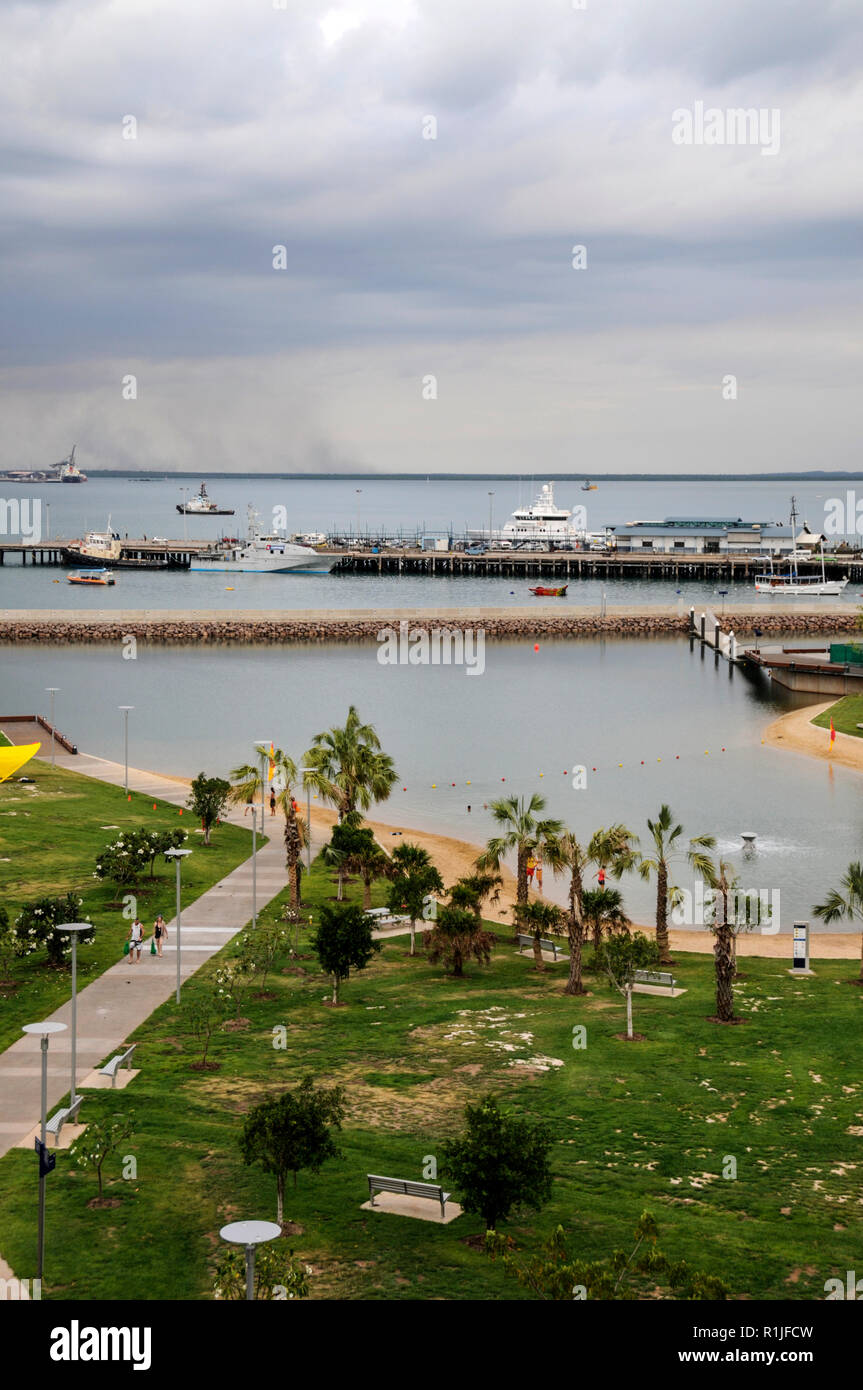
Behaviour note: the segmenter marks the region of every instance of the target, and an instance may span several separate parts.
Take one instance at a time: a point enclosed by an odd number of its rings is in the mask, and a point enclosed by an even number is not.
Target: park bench
[[[75,1124],[83,1097],[79,1095],[71,1106],[58,1110],[46,1123],[46,1134],[54,1135],[54,1147],[56,1147],[64,1123]]]
[[[371,1206],[375,1205],[374,1196],[376,1191],[393,1193],[439,1201],[441,1209],[441,1215],[445,1218],[445,1205],[451,1194],[438,1185],[367,1174]]]
[[[552,940],[545,939],[541,939],[539,944],[541,949],[552,953],[555,961],[558,959],[558,943]],[[532,948],[534,944],[534,939],[533,935],[518,934],[517,938],[519,949],[523,949]]]
[[[671,972],[657,971],[638,969],[633,972],[633,983],[670,987],[673,992],[677,983]]]
[[[131,1060],[137,1044],[132,1044],[125,1052],[114,1057],[107,1062],[104,1066],[99,1069],[100,1073],[111,1077],[112,1088],[116,1088],[116,1082],[117,1074],[121,1066],[125,1063],[127,1068],[131,1070],[132,1062]]]

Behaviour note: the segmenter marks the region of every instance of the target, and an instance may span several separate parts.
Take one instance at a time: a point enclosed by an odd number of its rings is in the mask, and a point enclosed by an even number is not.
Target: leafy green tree
[[[541,939],[561,932],[565,921],[564,915],[558,907],[553,904],[537,900],[516,907],[515,911],[517,923],[522,932],[533,937],[534,966],[537,971],[545,971],[545,963],[542,959]]]
[[[424,932],[423,944],[431,963],[443,962],[445,969],[451,971],[454,977],[463,978],[465,961],[472,959],[478,963],[488,965],[496,939],[477,919],[474,912],[446,905],[439,910],[431,928]]]
[[[68,934],[55,931],[59,924],[90,920],[89,916],[81,915],[82,898],[71,891],[64,895],[56,897],[43,897],[24,906],[16,919],[15,926],[16,937],[22,944],[22,954],[29,954],[36,946],[44,946],[50,965],[63,966],[71,955],[71,938]],[[78,934],[79,944],[93,942],[96,929]]]
[[[863,921],[863,862],[852,862],[840,881],[840,888],[830,890],[825,902],[813,909],[814,913],[828,925],[840,920]],[[858,980],[863,985],[863,934],[861,934],[861,964]]]
[[[93,1169],[97,1175],[99,1200],[103,1195],[103,1167],[110,1155],[129,1139],[134,1131],[135,1119],[134,1112],[129,1112],[126,1116],[113,1120],[108,1120],[88,1125],[85,1132],[73,1145],[69,1151],[69,1157],[80,1167]]]
[[[715,836],[703,835],[690,838],[687,850],[682,850],[680,843],[684,827],[675,821],[668,804],[663,804],[655,821],[648,819],[647,824],[652,844],[652,854],[640,857],[638,868],[642,878],[648,880],[654,876],[656,880],[656,942],[659,952],[659,960],[662,965],[672,964],[668,933],[668,911],[670,896],[675,891],[670,876],[672,860],[682,853],[688,866],[698,875],[709,878],[713,862],[704,851],[716,848]]]
[[[546,805],[545,798],[535,792],[528,800],[513,796],[493,801],[490,806],[491,813],[500,828],[499,833],[488,840],[486,850],[477,857],[476,865],[479,870],[499,872],[503,858],[514,851],[517,861],[517,906],[523,906],[528,900],[527,860],[537,854],[544,858],[546,847],[563,833],[563,825],[559,820],[539,817]]]
[[[186,804],[200,820],[204,832],[203,844],[209,847],[212,827],[220,820],[228,803],[231,791],[231,784],[227,780],[217,777],[208,777],[201,771],[191,784],[190,793]]]
[[[637,932],[630,934],[622,934],[609,937],[602,942],[600,961],[611,983],[626,998],[627,1028],[626,1037],[630,1040],[634,1039],[632,1016],[632,997],[635,970],[655,970],[659,964],[659,952],[656,943],[648,939],[643,933]]]
[[[671,1291],[661,1295],[672,1299],[721,1301],[730,1297],[730,1289],[723,1280],[690,1268],[684,1261],[672,1262],[657,1248],[658,1226],[650,1212],[645,1211],[636,1225],[634,1235],[635,1244],[629,1254],[616,1249],[608,1260],[586,1261],[570,1253],[563,1228],[558,1226],[539,1251],[523,1260],[516,1259],[512,1240],[496,1232],[488,1232],[485,1249],[492,1259],[500,1258],[506,1271],[543,1300],[571,1302],[576,1299],[633,1301],[645,1293],[655,1298],[657,1289]]]
[[[331,1131],[340,1129],[345,1112],[343,1087],[315,1088],[312,1077],[308,1074],[293,1091],[286,1091],[281,1096],[261,1102],[245,1117],[239,1141],[241,1155],[246,1164],[260,1164],[264,1171],[277,1177],[277,1223],[282,1226],[284,1218],[284,1194],[287,1175],[292,1174],[294,1188],[298,1172],[304,1169],[317,1173],[327,1159],[341,1156]]]
[[[391,857],[388,902],[390,911],[397,914],[403,912],[410,916],[410,954],[415,955],[415,922],[429,916],[429,905],[435,896],[444,892],[443,881],[428,852],[423,848],[410,842],[402,842],[395,848]]]
[[[500,1109],[497,1099],[489,1093],[464,1109],[466,1128],[460,1137],[445,1141],[442,1147],[442,1169],[457,1189],[463,1209],[484,1219],[487,1230],[494,1231],[498,1222],[506,1220],[514,1206],[538,1209],[551,1197],[552,1175],[549,1156],[552,1143],[551,1132],[545,1124],[517,1117]]]
[[[310,1294],[309,1268],[293,1257],[293,1251],[280,1248],[279,1242],[267,1242],[256,1247],[253,1293],[255,1300],[283,1301],[306,1298]],[[217,1265],[213,1293],[216,1300],[246,1300],[246,1273],[244,1253],[235,1246],[226,1246],[221,1251]]]
[[[357,873],[362,877],[364,887],[363,898],[363,909],[368,910],[371,906],[371,887],[374,879],[386,876],[390,868],[390,861],[377,842],[371,827],[355,824],[355,814],[349,813],[348,819],[333,826],[330,843],[340,857],[338,861],[340,872]]]
[[[324,972],[332,976],[333,986],[332,1003],[335,1007],[339,1002],[339,988],[341,981],[349,978],[351,970],[362,971],[381,946],[372,939],[372,927],[362,908],[355,904],[324,904],[320,909],[317,928],[312,944]]]
[[[193,993],[186,997],[183,1002],[183,1016],[187,1030],[195,1037],[202,1052],[200,1061],[192,1065],[197,1070],[205,1070],[207,1066],[207,1058],[213,1034],[224,1021],[229,1008],[229,1000],[217,984],[213,986],[198,986]],[[215,1069],[211,1063],[211,1070]]]
[[[373,804],[387,799],[398,779],[391,757],[382,751],[379,738],[373,726],[362,722],[356,708],[351,704],[344,727],[334,727],[315,736],[311,747],[304,756],[305,782],[327,802],[337,808],[340,822],[350,812],[367,812]]]
[[[290,949],[290,929],[287,923],[280,921],[265,923],[260,922],[253,932],[244,933],[241,939],[239,957],[244,969],[257,978],[259,994],[263,996],[266,992],[266,981],[278,958]]]

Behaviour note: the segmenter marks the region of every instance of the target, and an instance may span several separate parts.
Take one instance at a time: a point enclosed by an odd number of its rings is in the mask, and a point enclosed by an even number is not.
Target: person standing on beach
[[[143,925],[137,915],[131,924],[128,937],[130,944],[129,957],[130,955],[130,963],[134,964],[140,962],[144,930]]]
[[[167,928],[164,917],[160,913],[155,920],[154,925],[154,938],[158,957],[162,958],[162,951],[163,945],[167,940]]]

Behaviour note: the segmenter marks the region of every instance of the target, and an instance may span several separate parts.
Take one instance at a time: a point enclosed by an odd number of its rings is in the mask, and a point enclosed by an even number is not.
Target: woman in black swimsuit
[[[163,917],[160,913],[155,920],[154,925],[154,937],[158,956],[162,958],[162,952],[163,942],[167,942],[167,926]]]

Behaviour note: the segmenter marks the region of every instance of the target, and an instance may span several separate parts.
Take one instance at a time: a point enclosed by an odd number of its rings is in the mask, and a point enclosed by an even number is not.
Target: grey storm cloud
[[[558,458],[567,454],[576,411],[587,412],[594,470],[632,465],[621,414],[641,419],[654,457],[667,439],[667,467],[692,467],[693,440],[706,428],[720,375],[738,367],[761,392],[744,458],[803,466],[817,438],[833,440],[836,467],[848,466],[856,409],[845,391],[855,350],[849,323],[859,280],[861,14],[852,2],[640,0],[534,3],[518,0],[375,0],[247,5],[218,0],[110,5],[101,0],[61,0],[0,10],[0,177],[6,214],[0,226],[0,278],[5,326],[0,385],[10,430],[0,463],[20,463],[22,442],[53,457],[71,430],[91,464],[133,466],[139,450],[182,468],[203,448],[217,467],[284,466],[284,429],[295,421],[290,457],[295,467],[392,466],[492,468],[511,455],[514,410],[520,447],[534,435]],[[780,110],[781,152],[768,160],[753,146],[677,147],[671,140],[672,112],[698,101],[716,107]],[[435,371],[442,381],[434,427],[414,409],[421,377]],[[810,431],[784,405],[807,372],[813,395]],[[117,383],[130,372],[141,380],[134,423]],[[505,372],[510,400],[487,413]],[[572,269],[573,245],[587,246],[587,270]],[[674,430],[658,397],[674,400],[681,428]],[[272,269],[273,247],[285,246],[285,270]],[[824,434],[820,392],[835,417]],[[136,139],[123,139],[125,117],[136,120]],[[436,139],[422,138],[429,117],[437,123]]]

